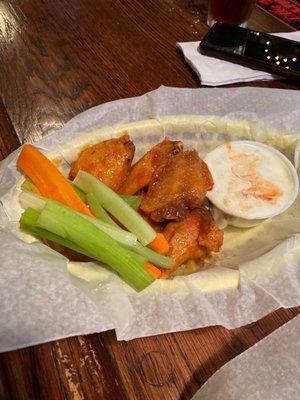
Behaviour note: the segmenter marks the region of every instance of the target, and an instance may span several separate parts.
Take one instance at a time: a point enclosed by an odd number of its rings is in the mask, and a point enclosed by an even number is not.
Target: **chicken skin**
[[[202,208],[191,211],[181,222],[172,222],[167,225],[163,232],[164,236],[168,240],[170,247],[169,253],[167,255],[174,260],[173,270],[180,265],[190,259],[202,258],[207,256],[211,251],[218,252],[222,246],[223,240],[223,231],[216,226],[212,216],[208,210]]]
[[[127,195],[132,195],[136,193],[140,190],[148,185],[157,167],[166,164],[171,157],[177,154],[181,151],[183,147],[182,142],[178,141],[169,141],[167,138],[160,143],[155,146],[149,151],[132,167],[130,172],[126,180],[122,186],[119,190],[119,193]]]
[[[168,162],[157,168],[151,180],[146,194],[140,206],[141,210],[147,214],[155,221],[160,222],[166,220],[179,220],[185,217],[194,208],[200,207],[208,190],[212,189],[213,185],[213,180],[209,170],[206,164],[198,155],[197,151],[193,150],[189,151],[184,151],[177,154],[170,158]]]
[[[72,164],[69,176],[71,180],[75,178],[79,170],[82,170],[90,173],[108,185],[111,189],[116,190],[121,187],[130,171],[131,167],[131,163],[134,156],[135,146],[127,134],[119,138],[107,140],[87,148],[81,152],[77,160]]]

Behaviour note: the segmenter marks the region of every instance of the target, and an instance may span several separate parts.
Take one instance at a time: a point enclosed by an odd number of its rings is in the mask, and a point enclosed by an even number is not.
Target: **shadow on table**
[[[180,395],[180,400],[190,400],[195,394],[213,374],[229,361],[249,348],[252,345],[248,345],[241,340],[238,336],[233,336],[229,341],[225,343],[218,352],[211,357],[204,363],[193,373],[192,377],[186,384],[184,389]],[[249,327],[251,330],[251,325]]]

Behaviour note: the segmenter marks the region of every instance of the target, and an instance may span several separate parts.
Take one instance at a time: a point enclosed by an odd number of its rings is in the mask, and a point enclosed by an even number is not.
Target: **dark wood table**
[[[199,40],[206,31],[207,2],[199,0],[50,0],[8,0],[0,3],[0,160],[25,141],[33,141],[58,129],[72,117],[88,108],[111,100],[140,95],[161,85],[199,88],[199,81],[176,48],[176,42]],[[118,342],[113,331],[61,340],[0,355],[0,398],[9,399],[107,399],[116,400],[153,399],[189,399],[217,369],[291,319],[298,313],[300,309],[281,309],[255,323],[238,329],[228,330],[220,326],[135,340],[128,342]],[[255,8],[249,26],[255,29],[272,32],[289,30],[288,26]],[[290,81],[257,82],[247,85],[291,89],[300,88]]]

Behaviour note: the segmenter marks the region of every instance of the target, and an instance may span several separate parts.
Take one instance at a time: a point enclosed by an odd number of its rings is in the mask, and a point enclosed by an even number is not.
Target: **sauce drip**
[[[234,176],[248,184],[249,186],[240,190],[239,193],[244,197],[252,196],[253,197],[270,203],[275,204],[278,198],[283,195],[282,189],[275,184],[263,178],[258,172],[257,168],[261,160],[261,158],[257,155],[249,153],[234,153],[231,147],[227,147],[229,158],[233,163],[231,170]],[[231,189],[236,188],[236,180],[232,178],[229,183]]]

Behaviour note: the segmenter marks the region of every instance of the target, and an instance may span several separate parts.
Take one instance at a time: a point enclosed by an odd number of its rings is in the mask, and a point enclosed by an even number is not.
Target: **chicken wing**
[[[199,158],[197,151],[193,150],[189,151],[184,151],[177,154],[170,158],[168,162],[162,166],[157,168],[150,182],[148,191],[140,206],[141,210],[150,215],[154,221],[173,220],[181,220],[192,208],[200,207],[208,190],[212,189],[213,183],[213,179],[205,162]]]
[[[155,146],[149,151],[132,167],[130,172],[127,178],[122,186],[119,190],[119,193],[127,195],[131,195],[136,193],[143,188],[148,185],[154,172],[158,166],[161,166],[168,162],[169,158],[181,151],[183,146],[181,141],[169,141],[167,138],[160,143]]]
[[[208,210],[202,208],[191,211],[181,222],[172,222],[167,225],[163,232],[164,236],[168,240],[170,247],[169,253],[167,255],[173,259],[175,263],[173,267],[173,270],[185,262],[190,259],[203,258],[207,256],[211,251],[218,252],[222,246],[223,240],[223,231],[216,226],[212,216]]]
[[[71,180],[75,178],[79,170],[83,170],[90,173],[98,178],[114,190],[117,190],[123,183],[127,177],[131,167],[131,163],[135,152],[135,146],[127,134],[119,138],[107,140],[87,148],[81,152],[77,160],[72,164],[69,176]]]

